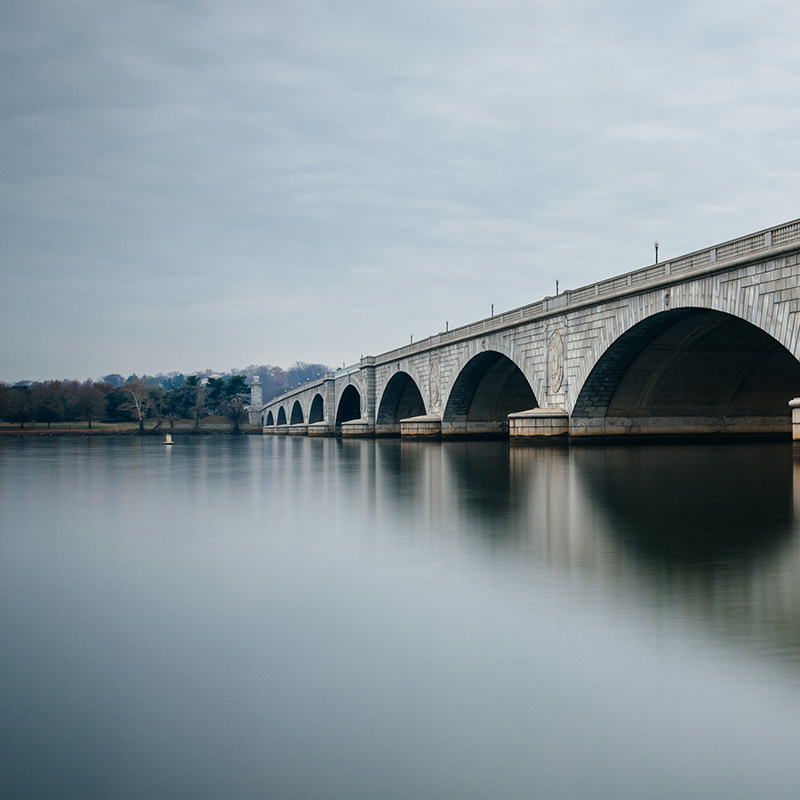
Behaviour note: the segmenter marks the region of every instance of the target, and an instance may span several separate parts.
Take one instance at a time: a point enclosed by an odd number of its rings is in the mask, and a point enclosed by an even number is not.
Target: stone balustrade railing
[[[316,379],[312,381],[308,381],[290,389],[281,395],[265,400],[262,405],[266,406],[281,402],[294,396],[301,392],[323,385],[326,378],[333,377],[341,377],[350,374],[354,374],[359,372],[361,367],[360,363],[341,368],[337,368],[327,373],[321,378]]]

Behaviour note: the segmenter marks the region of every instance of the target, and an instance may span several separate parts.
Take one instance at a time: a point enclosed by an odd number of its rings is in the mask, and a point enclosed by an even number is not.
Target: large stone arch
[[[545,395],[545,386],[542,380],[541,370],[537,369],[537,361],[526,344],[521,347],[514,331],[498,331],[442,348],[437,355],[431,357],[431,363],[437,362],[436,384],[438,388],[439,402],[435,404],[426,398],[426,403],[430,403],[428,414],[443,414],[460,374],[475,357],[487,352],[493,352],[504,356],[518,367],[537,399]],[[428,373],[420,371],[416,377],[424,397],[426,384],[429,384]]]
[[[278,411],[277,418],[277,425],[279,426],[287,424],[287,419],[286,412],[283,406],[280,406]]]
[[[586,381],[600,359],[618,338],[643,321],[664,311],[685,308],[716,310],[739,318],[763,330],[796,356],[800,357],[800,328],[797,304],[765,302],[757,281],[757,273],[765,269],[766,265],[761,264],[750,268],[747,275],[739,275],[738,279],[722,283],[722,276],[710,276],[677,284],[628,298],[621,302],[600,305],[593,308],[590,315],[605,318],[605,325],[592,326],[592,346],[582,352],[571,380],[568,411],[572,409]],[[579,316],[571,320],[572,325],[590,322]]]
[[[397,371],[389,380],[384,388],[379,401],[376,417],[376,434],[400,434],[400,420],[426,414],[425,402],[421,391],[417,383],[409,373],[404,371]]]
[[[485,350],[472,357],[458,374],[449,393],[442,421],[442,434],[469,434],[498,435],[505,434],[508,429],[507,416],[511,413],[527,410],[538,406],[537,400],[528,380],[518,365],[506,355],[492,350]]]
[[[361,412],[361,394],[354,383],[349,383],[343,390],[339,398],[335,421],[335,425],[338,427],[344,422],[360,418]]]
[[[570,432],[574,435],[610,434],[785,433],[791,431],[788,401],[800,393],[800,361],[772,334],[740,316],[714,309],[686,306],[649,314],[622,332],[600,355],[578,393],[571,413]]]
[[[304,423],[305,419],[302,406],[299,400],[295,400],[292,408],[290,420],[290,424],[300,424]]]
[[[309,424],[312,424],[324,421],[324,401],[321,394],[318,393],[314,395],[309,411],[308,418]]]

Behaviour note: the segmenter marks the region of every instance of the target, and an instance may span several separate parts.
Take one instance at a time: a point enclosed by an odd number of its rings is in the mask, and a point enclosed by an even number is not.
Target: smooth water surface
[[[245,436],[182,438],[170,449],[155,438],[15,438],[0,441],[0,790],[3,798],[572,798],[796,798],[800,786],[800,522],[790,445],[649,446],[533,449],[486,442],[419,443]]]

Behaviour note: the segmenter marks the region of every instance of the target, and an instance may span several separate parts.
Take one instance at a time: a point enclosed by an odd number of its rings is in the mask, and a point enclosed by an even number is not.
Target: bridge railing
[[[604,297],[639,288],[664,280],[674,275],[683,276],[742,258],[795,243],[800,244],[800,219],[779,226],[643,268],[551,297],[475,322],[433,335],[414,343],[384,353],[376,357],[376,364],[404,357],[440,344],[503,328],[515,322],[540,316],[561,309],[596,301]]]
[[[288,390],[282,394],[264,401],[261,406],[265,407],[279,403],[308,390],[314,388],[321,386],[324,382],[325,378],[319,378],[312,381],[300,384]]]
[[[335,368],[327,373],[322,377],[293,387],[282,394],[265,401],[262,405],[266,407],[281,403],[306,391],[322,386],[329,377],[341,377],[358,373],[361,367],[360,362],[346,367]]]

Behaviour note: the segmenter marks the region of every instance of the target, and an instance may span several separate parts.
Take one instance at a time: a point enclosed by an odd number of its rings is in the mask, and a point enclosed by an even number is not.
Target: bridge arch
[[[338,427],[344,422],[360,418],[361,412],[361,395],[357,388],[352,384],[348,384],[344,389],[339,399],[335,421],[335,425]]]
[[[292,409],[290,420],[290,424],[300,424],[304,422],[303,410],[299,400],[295,400]]]
[[[322,395],[316,394],[314,397],[310,407],[308,421],[311,424],[324,421],[324,403]]]
[[[507,356],[497,351],[487,350],[475,355],[460,371],[449,394],[442,420],[442,434],[480,434],[491,435],[506,434],[508,427],[507,419],[508,414],[535,408],[538,404],[530,384],[520,368]]]
[[[277,425],[279,426],[287,424],[287,419],[285,410],[283,406],[281,406],[278,411],[277,418]]]
[[[398,370],[386,384],[381,397],[376,418],[376,433],[391,434],[400,432],[400,420],[426,414],[425,403],[420,390],[416,382],[409,373]]]
[[[267,412],[266,416],[262,415],[263,424],[267,426],[274,426],[275,422],[274,421],[274,416],[271,410]]]
[[[645,316],[619,335],[596,361],[580,389],[572,409],[570,432],[576,435],[631,433],[780,433],[790,431],[788,401],[800,393],[800,363],[779,340],[760,327],[736,315],[702,307],[682,307]]]

